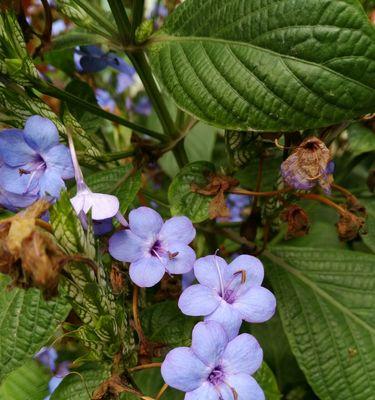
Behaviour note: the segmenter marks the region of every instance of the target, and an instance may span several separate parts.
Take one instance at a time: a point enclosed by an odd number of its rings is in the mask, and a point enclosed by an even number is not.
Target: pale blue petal
[[[233,308],[237,310],[240,314],[242,318],[248,322],[258,323],[267,321],[274,315],[276,307],[276,300],[274,295],[268,289],[261,287],[254,287],[249,289],[236,299],[232,305]]]
[[[210,383],[206,382],[204,382],[200,387],[193,391],[186,393],[184,400],[220,400],[218,392],[215,389]]]
[[[4,207],[13,211],[14,211],[19,208],[23,208],[28,206],[30,205],[38,199],[38,196],[25,194],[22,195],[9,192],[0,187],[0,205]]]
[[[23,131],[15,129],[11,129],[9,130],[4,130],[0,132],[0,159],[8,165],[12,167],[22,166],[30,162],[34,161],[38,154],[25,142]]]
[[[59,173],[63,179],[69,179],[74,177],[74,171],[71,157],[69,149],[64,145],[60,144],[49,149],[46,153],[42,155],[44,160],[46,163],[48,169],[52,169]]]
[[[263,357],[263,352],[257,340],[251,335],[244,333],[233,339],[227,346],[223,355],[222,361],[222,365],[226,374],[236,374],[243,373],[251,375],[255,373],[258,370],[262,363]]]
[[[239,271],[245,271],[246,275],[246,280],[245,287],[256,286],[260,286],[264,278],[264,269],[263,265],[259,259],[253,256],[247,255],[240,255],[234,260],[229,264],[229,270],[232,275]]]
[[[57,129],[54,123],[50,120],[42,117],[38,115],[35,115],[28,118],[25,125],[24,132],[24,137],[27,144],[32,148],[38,152],[43,152],[50,148],[59,144],[59,137]]]
[[[194,265],[194,272],[197,279],[201,284],[211,288],[221,294],[221,279],[224,286],[227,281],[230,277],[228,267],[226,262],[223,258],[213,255],[212,255],[197,259]]]
[[[157,212],[150,208],[146,207],[140,207],[129,212],[129,225],[131,230],[138,236],[146,239],[157,235],[161,229],[163,225],[163,221],[161,217]]]
[[[242,318],[238,311],[233,308],[233,307],[223,300],[222,299],[220,303],[215,311],[211,314],[205,317],[205,321],[215,321],[221,323],[226,332],[228,336],[229,340],[231,340],[238,335],[239,330],[242,323]]]
[[[42,175],[39,180],[40,190],[40,195],[43,196],[48,194],[55,198],[59,198],[61,190],[65,189],[65,184],[58,173],[53,170],[49,170],[47,169]]]
[[[172,350],[167,355],[161,367],[161,373],[164,380],[171,387],[185,392],[189,392],[194,390],[201,386],[206,380],[211,370],[199,360],[194,354],[190,348],[185,347],[181,347]]]
[[[137,236],[129,230],[123,230],[116,233],[110,238],[109,243],[109,252],[114,258],[123,262],[134,262],[143,257],[145,250],[145,246],[144,241]]]
[[[182,243],[179,242],[169,243],[169,244],[167,249],[172,256],[168,260],[166,266],[167,271],[172,274],[181,274],[186,273],[192,270],[193,268],[196,257],[194,250],[190,247]],[[172,257],[174,254],[178,254],[176,256]]]
[[[165,272],[165,268],[158,258],[150,256],[138,260],[131,263],[129,271],[130,277],[133,282],[140,287],[151,287],[157,284],[163,277]]]
[[[265,400],[265,396],[263,391],[259,385],[254,378],[246,374],[237,374],[235,375],[229,375],[226,379],[226,383],[236,391],[238,398],[237,400]]]
[[[216,367],[225,352],[224,352],[228,343],[228,337],[223,327],[219,323],[212,321],[208,321],[206,322],[200,322],[194,327],[192,335],[192,345],[191,347],[195,355],[206,365],[212,369]]]
[[[184,314],[192,316],[203,316],[208,315],[214,312],[220,303],[220,298],[215,291],[205,286],[199,284],[188,287],[181,295],[178,303],[179,307]]]
[[[184,290],[190,286],[192,285],[195,280],[195,276],[193,268],[192,270],[182,275],[181,286],[182,284],[182,290]]]
[[[32,175],[30,174],[20,174],[19,167],[10,167],[4,164],[0,169],[0,186],[6,190],[13,193],[21,195],[27,193],[31,193],[36,194],[39,190],[39,181],[40,173]]]
[[[159,238],[166,242],[174,241],[172,242],[180,242],[186,244],[186,245],[193,241],[196,235],[196,231],[191,221],[187,217],[183,216],[176,216],[166,221],[162,227],[160,231]]]

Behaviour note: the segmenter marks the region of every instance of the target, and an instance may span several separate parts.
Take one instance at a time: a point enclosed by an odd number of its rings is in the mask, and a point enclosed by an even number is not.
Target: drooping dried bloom
[[[288,224],[286,236],[286,240],[287,239],[298,237],[301,237],[307,234],[309,230],[309,219],[307,214],[302,208],[295,204],[291,204],[282,212],[281,216],[281,220]]]
[[[37,218],[47,210],[49,206],[49,202],[42,199],[35,203],[27,209],[9,218],[0,221],[0,272],[10,275],[13,279],[13,284],[23,287],[37,287],[43,289],[47,296],[55,294],[58,283],[60,270],[61,270],[65,256],[50,234],[37,225]]]
[[[330,193],[330,189],[333,179],[334,164],[331,160],[331,156],[330,151],[322,141],[315,137],[310,137],[303,141],[285,161],[281,164],[281,173],[285,182],[290,186],[298,190],[309,190],[318,184],[326,194]]]
[[[339,237],[341,241],[350,241],[355,239],[358,235],[361,230],[364,226],[365,222],[365,218],[354,214],[350,212],[345,212],[340,215],[340,219],[336,225]]]

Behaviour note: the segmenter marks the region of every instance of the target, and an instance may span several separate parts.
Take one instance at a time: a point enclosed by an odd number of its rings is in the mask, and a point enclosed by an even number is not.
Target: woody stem
[[[155,363],[151,363],[147,364],[139,365],[129,369],[129,372],[134,372],[143,370],[148,369],[157,368],[161,367],[162,363],[156,362]]]
[[[310,194],[300,193],[295,194],[300,198],[304,199],[308,199],[318,201],[335,209],[341,214],[345,214],[349,212],[343,208],[335,203],[329,199],[320,195],[316,194],[308,193]]]
[[[164,384],[157,395],[155,399],[156,400],[160,400],[160,399],[167,389],[168,388],[168,384]]]
[[[245,189],[239,188],[235,188],[230,190],[230,193],[237,194],[247,195],[251,196],[268,197],[277,196],[283,193],[285,193],[291,191],[291,188],[286,188],[274,191],[265,192],[251,191]]]
[[[336,190],[342,193],[344,196],[349,197],[353,197],[353,194],[349,191],[343,187],[337,184],[333,183],[332,183],[331,187]]]
[[[141,324],[139,316],[138,304],[139,300],[139,287],[134,285],[133,290],[133,299],[132,306],[134,322],[135,329],[138,335],[140,341],[143,342],[144,340],[144,335]]]

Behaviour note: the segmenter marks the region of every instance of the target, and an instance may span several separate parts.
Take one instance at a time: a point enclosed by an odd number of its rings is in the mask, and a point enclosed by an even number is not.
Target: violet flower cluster
[[[237,400],[264,400],[264,393],[251,375],[259,368],[262,362],[263,352],[255,338],[248,334],[238,335],[243,320],[252,323],[264,322],[271,318],[275,312],[276,302],[274,295],[267,289],[261,286],[264,276],[264,268],[259,259],[248,255],[240,255],[228,265],[224,259],[213,254],[196,260],[195,253],[189,245],[195,237],[196,232],[190,220],[183,216],[175,216],[164,222],[161,216],[151,208],[141,207],[129,212],[129,227],[114,234],[109,240],[109,252],[115,259],[130,263],[129,273],[132,281],[140,287],[151,287],[158,283],[165,274],[183,274],[183,290],[178,303],[183,314],[194,316],[204,316],[204,321],[197,324],[193,331],[192,346],[177,348],[169,352],[162,365],[161,372],[166,383],[173,388],[186,392],[185,400],[205,399],[212,400],[228,399]],[[199,283],[191,285],[196,278]]]
[[[0,205],[11,210],[26,207],[42,196],[48,196],[51,201],[58,198],[61,190],[65,188],[64,180],[72,178],[74,174],[72,162],[68,148],[64,145],[59,143],[59,137],[57,129],[53,122],[48,119],[35,115],[27,119],[24,129],[6,129],[0,132]]]

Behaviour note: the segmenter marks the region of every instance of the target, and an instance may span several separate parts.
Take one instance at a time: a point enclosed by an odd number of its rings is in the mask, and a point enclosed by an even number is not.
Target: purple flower
[[[135,103],[129,96],[126,100],[126,108],[129,112],[133,112],[142,115],[148,116],[150,115],[152,111],[152,107],[150,101],[147,96],[141,96]]]
[[[119,94],[123,93],[126,89],[127,89],[134,83],[134,79],[136,71],[133,67],[129,65],[129,68],[127,72],[118,73],[117,78],[116,93]]]
[[[65,187],[64,179],[68,179],[74,176],[72,161],[69,151],[67,147],[59,143],[59,136],[56,126],[49,119],[38,116],[31,116],[26,122],[24,130],[14,129],[3,130],[0,134],[0,159],[4,162],[0,169],[0,185],[4,191],[18,195],[35,196],[42,196],[49,194],[54,198],[58,198],[61,190]]]
[[[181,295],[178,303],[181,310],[184,314],[194,316],[205,316],[206,321],[213,320],[221,323],[226,330],[230,339],[234,338],[241,326],[242,320],[257,323],[266,321],[272,317],[275,311],[276,303],[275,297],[268,289],[261,287],[264,276],[263,266],[259,259],[248,255],[242,255],[238,257],[228,265],[223,258],[213,255],[198,259],[194,265],[194,272],[199,284],[188,287]]]
[[[58,357],[58,355],[56,351],[53,347],[44,347],[34,356],[37,360],[51,371],[55,371],[56,365],[56,361]]]
[[[182,289],[184,290],[188,287],[192,285],[195,280],[194,268],[192,270],[182,275],[182,279],[181,283],[182,285]]]
[[[55,391],[60,384],[66,375],[67,376],[69,373],[69,368],[70,362],[68,361],[64,361],[59,364],[55,374],[50,380],[48,386],[49,386],[49,390],[51,394]]]
[[[75,50],[74,55],[74,59],[75,65],[78,71],[82,73],[93,73],[98,72],[103,70],[107,67],[111,67],[123,73],[127,74],[134,69],[130,66],[124,60],[113,53],[105,53],[100,47],[93,45],[88,46],[78,46]]]
[[[251,202],[251,198],[247,195],[229,194],[227,198],[227,205],[230,211],[230,219],[228,219],[232,222],[241,222],[243,219],[242,213],[244,209],[244,208],[249,206]]]
[[[113,225],[112,218],[107,218],[109,219],[106,219],[98,221],[93,221],[93,225],[94,233],[96,236],[101,236],[106,234],[112,231],[113,227]]]
[[[151,287],[158,283],[162,278],[165,272],[172,274],[183,274],[189,272],[192,268],[196,257],[194,250],[187,245],[194,239],[196,233],[191,221],[187,218],[183,216],[174,217],[164,222],[160,215],[152,209],[147,207],[140,207],[131,211],[129,215],[129,229],[118,232],[113,235],[109,242],[109,252],[116,259],[125,262],[130,262],[130,276],[133,282],[141,287]]]
[[[113,217],[119,213],[119,201],[117,197],[112,195],[92,192],[85,182],[83,176],[81,169],[79,165],[73,141],[71,136],[68,132],[69,147],[71,152],[74,169],[74,173],[77,185],[77,195],[70,199],[70,200],[73,207],[80,219],[85,229],[87,226],[87,220],[86,216],[89,211],[93,220],[94,221],[102,221]]]
[[[109,111],[113,113],[115,111],[116,107],[116,102],[108,91],[99,88],[95,90],[96,99],[100,107]]]
[[[230,341],[223,327],[218,322],[211,321],[198,323],[193,330],[192,347],[182,347],[174,349],[168,353],[161,367],[161,373],[166,383],[173,388],[186,392],[185,400],[264,400],[265,396],[259,385],[251,375],[256,372],[261,365],[263,357],[263,352],[255,338],[248,334],[242,334]]]

